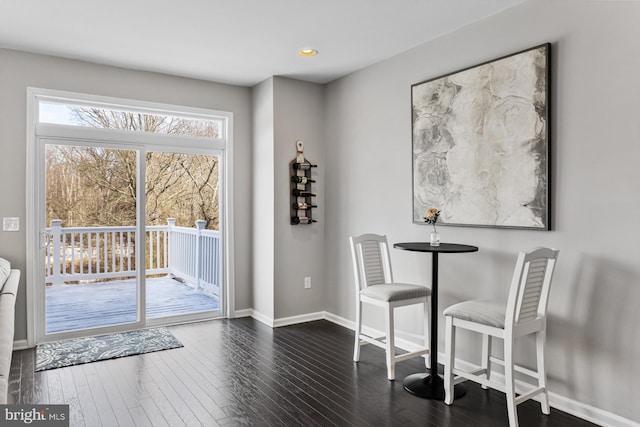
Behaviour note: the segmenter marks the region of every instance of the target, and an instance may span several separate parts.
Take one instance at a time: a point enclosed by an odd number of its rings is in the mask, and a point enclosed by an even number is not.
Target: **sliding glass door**
[[[162,112],[130,110],[110,105],[97,106],[44,96],[36,99],[37,117],[34,124],[33,155],[33,202],[30,209],[37,232],[30,233],[35,261],[31,267],[35,278],[27,292],[34,301],[30,317],[34,323],[32,340],[39,342],[218,317],[225,314],[224,273],[225,260],[224,175],[226,118],[178,116]]]

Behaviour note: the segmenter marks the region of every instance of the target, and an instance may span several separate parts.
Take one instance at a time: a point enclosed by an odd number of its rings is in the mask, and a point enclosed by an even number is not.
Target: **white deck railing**
[[[135,277],[137,268],[135,253],[135,226],[109,227],[61,227],[61,220],[52,220],[52,226],[45,231],[50,235],[46,255],[46,281],[54,285],[74,281]],[[183,279],[197,289],[204,289],[219,297],[220,257],[219,231],[203,229],[206,223],[203,219],[196,221],[196,228],[181,227],[175,226],[175,219],[168,219],[167,226],[146,226],[146,275],[169,274]]]

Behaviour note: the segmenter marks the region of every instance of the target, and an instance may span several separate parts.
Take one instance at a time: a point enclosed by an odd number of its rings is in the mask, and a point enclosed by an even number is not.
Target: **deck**
[[[50,333],[128,323],[136,321],[136,288],[134,279],[129,280],[72,285],[55,285],[46,288],[46,332]],[[219,299],[195,289],[168,276],[157,278],[147,278],[146,283],[147,318],[158,318],[220,309]]]

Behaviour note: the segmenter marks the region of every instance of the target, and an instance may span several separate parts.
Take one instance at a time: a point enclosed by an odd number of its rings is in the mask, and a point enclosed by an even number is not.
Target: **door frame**
[[[233,148],[233,113],[167,104],[154,103],[29,87],[27,91],[27,133],[26,202],[27,270],[26,274],[27,294],[27,346],[32,347],[41,342],[66,338],[79,335],[77,332],[46,334],[44,328],[45,323],[44,260],[42,246],[42,229],[44,222],[44,152],[45,141],[74,141],[80,144],[103,144],[108,147],[138,150],[138,167],[144,175],[144,151],[164,151],[178,146],[180,153],[220,155],[220,200],[219,208],[223,262],[221,266],[221,306],[222,316],[234,317],[233,204]],[[38,111],[39,101],[48,99],[65,100],[131,108],[139,108],[145,111],[201,117],[212,117],[223,120],[223,138],[217,139],[128,132],[63,125],[40,123]],[[160,319],[147,321],[138,304],[138,323],[91,329],[91,334],[103,333],[164,324],[178,323],[185,320],[181,315],[164,322]],[[143,186],[138,186],[138,218],[144,218],[144,198],[139,196]],[[145,292],[139,291],[137,303],[144,302]],[[144,290],[144,270],[138,270],[137,275],[142,277],[142,290]],[[138,221],[138,232],[145,226]],[[135,250],[143,250],[145,246],[140,244]]]

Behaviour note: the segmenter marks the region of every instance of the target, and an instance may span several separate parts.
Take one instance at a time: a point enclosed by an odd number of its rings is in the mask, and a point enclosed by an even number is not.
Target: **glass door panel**
[[[221,253],[219,202],[220,191],[219,174],[220,157],[216,155],[192,154],[172,152],[147,151],[145,155],[146,233],[146,316],[149,320],[179,316],[186,317],[200,313],[221,311],[220,279]]]
[[[45,334],[70,332],[78,330],[109,327],[139,322],[138,297],[140,286],[136,277],[138,265],[136,257],[136,244],[140,241],[136,231],[137,203],[137,150],[101,147],[45,144],[45,229],[49,237],[45,258]]]

